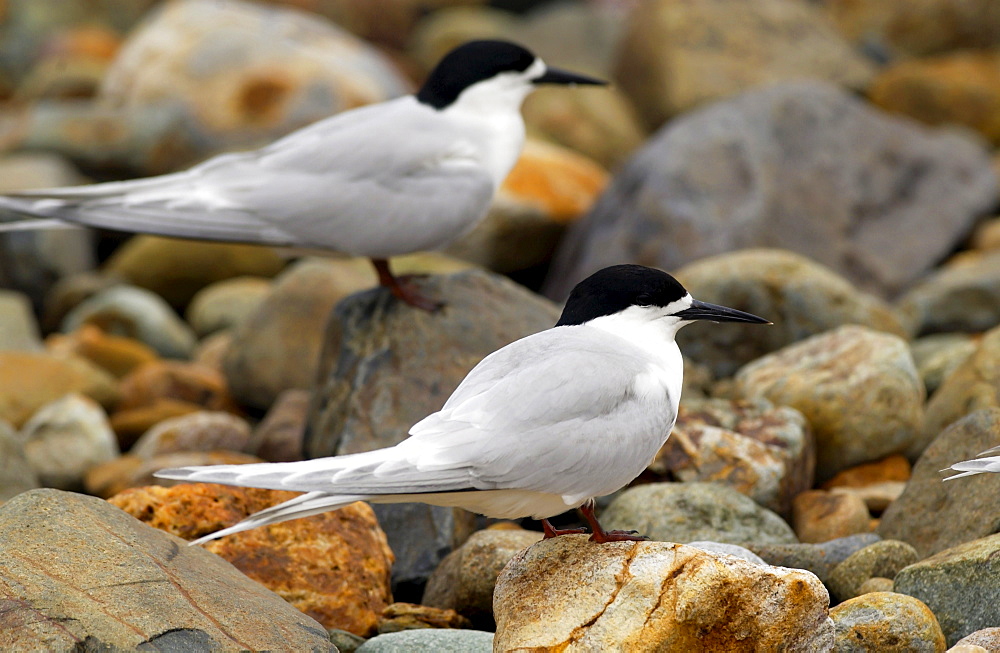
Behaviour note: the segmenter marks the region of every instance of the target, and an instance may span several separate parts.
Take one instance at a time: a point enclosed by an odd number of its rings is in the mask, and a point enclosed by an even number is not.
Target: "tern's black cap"
[[[575,286],[568,299],[557,326],[582,324],[598,317],[615,314],[635,305],[650,306],[665,306],[684,297],[687,293],[683,286],[670,275],[659,270],[639,265],[626,264],[608,267],[598,271]]]
[[[536,59],[535,55],[523,47],[511,42],[498,40],[478,40],[465,43],[453,49],[437,64],[416,96],[419,101],[439,109],[443,109],[453,103],[464,90],[475,83],[491,78],[503,72],[524,72]]]

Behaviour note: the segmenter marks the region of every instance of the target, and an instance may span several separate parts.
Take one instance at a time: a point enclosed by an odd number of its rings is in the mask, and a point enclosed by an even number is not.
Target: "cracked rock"
[[[524,650],[593,651],[745,651],[756,650],[813,651],[831,650],[833,643],[833,625],[828,616],[828,593],[818,578],[809,572],[759,565],[727,555],[715,554],[680,544],[657,542],[623,543],[597,545],[584,536],[564,536],[539,542],[515,556],[499,576],[493,602],[497,625],[494,649],[500,651]]]

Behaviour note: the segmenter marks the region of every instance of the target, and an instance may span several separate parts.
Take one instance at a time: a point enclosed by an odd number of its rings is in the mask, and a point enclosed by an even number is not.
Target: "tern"
[[[176,237],[316,249],[328,249],[371,258],[381,282],[406,303],[431,311],[441,305],[424,297],[407,280],[394,277],[388,265],[388,257],[443,247],[467,232],[487,214],[492,198],[518,158],[525,140],[525,126],[519,110],[524,99],[539,84],[604,85],[605,81],[553,68],[521,46],[506,41],[480,40],[460,45],[442,58],[417,93],[344,112],[307,126],[259,150],[219,155],[183,172],[136,180],[18,192],[0,196],[0,208],[18,216],[14,222],[0,216],[0,230],[55,227],[70,224]]]
[[[977,458],[960,462],[940,471],[945,472],[951,471],[960,472],[944,479],[945,481],[975,475],[982,473],[1000,473],[1000,455],[989,455],[992,454],[1000,454],[1000,447],[995,447],[978,454]]]
[[[190,467],[161,470],[157,478],[306,492],[294,499],[256,513],[237,524],[198,539],[199,543],[248,529],[331,510],[359,500],[377,503],[420,502],[438,506],[459,507],[491,517],[509,519],[531,516],[541,520],[547,538],[584,529],[555,529],[547,519],[580,506],[591,529],[591,541],[602,542],[645,539],[631,531],[604,531],[595,517],[593,499],[623,488],[647,467],[668,437],[676,418],[682,385],[683,361],[674,336],[681,327],[695,320],[768,324],[766,320],[748,313],[695,300],[672,276],[658,270],[636,265],[620,265],[600,270],[575,286],[556,326],[516,341],[490,354],[474,367],[442,407],[410,428],[409,437],[391,448],[298,462]]]

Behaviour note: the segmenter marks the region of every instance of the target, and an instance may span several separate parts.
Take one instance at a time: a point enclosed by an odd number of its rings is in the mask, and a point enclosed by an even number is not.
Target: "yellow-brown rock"
[[[894,454],[877,461],[862,464],[843,470],[820,486],[827,490],[837,487],[853,487],[858,488],[886,482],[904,482],[910,479],[911,471],[911,466],[906,457],[899,454]]]
[[[756,564],[726,554],[714,554],[677,543],[649,542],[597,545],[581,535],[543,540],[515,556],[499,576],[493,604],[497,627],[493,650],[573,653],[587,651],[760,651],[764,650],[809,651],[831,650],[834,629],[827,616],[828,594],[819,579],[810,572]]]
[[[123,447],[131,446],[138,438],[150,428],[164,420],[198,411],[203,407],[191,402],[167,398],[157,398],[147,405],[117,411],[110,416],[110,423]]]
[[[398,602],[387,606],[383,611],[377,627],[380,634],[405,630],[428,628],[471,628],[471,622],[455,611],[450,609],[444,609],[410,603]]]
[[[268,277],[276,275],[286,264],[273,248],[251,245],[185,240],[146,235],[139,235],[127,242],[105,263],[104,270],[116,274],[134,285],[153,291],[176,307],[184,307],[198,291],[215,282],[245,275]]]
[[[906,60],[888,68],[875,79],[869,90],[869,97],[875,104],[888,111],[901,113],[931,125],[958,124],[976,130],[995,145],[1000,144],[1000,50],[976,52],[960,52],[933,58]]]
[[[96,325],[86,324],[69,334],[54,334],[47,339],[46,344],[49,351],[58,355],[73,354],[88,360],[120,379],[145,363],[156,361],[159,357],[153,349],[140,341],[130,338],[106,333]]]
[[[85,359],[74,357],[58,357],[45,353],[10,351],[0,351],[0,418],[19,428],[37,409],[67,394],[75,392],[86,396],[96,401],[106,408],[112,406],[118,401],[120,394],[115,380],[111,375]]]
[[[947,647],[945,637],[936,617],[926,604],[914,597],[892,592],[873,592],[847,600],[830,610],[830,616],[836,625],[836,651],[903,651],[919,653],[942,653]]]
[[[382,610],[391,603],[390,570],[394,557],[371,509],[367,504],[358,502],[334,511],[242,532],[208,543],[205,548],[225,558],[244,573],[277,593],[328,628],[337,628],[364,636],[374,634]],[[231,525],[255,512],[295,497],[296,493],[205,484],[187,484],[168,488],[150,487],[128,490],[108,500],[149,525],[190,540]]]
[[[821,490],[811,490],[800,494],[793,499],[793,527],[799,540],[804,543],[822,543],[833,539],[870,531],[870,515],[863,499],[852,494],[828,492]]]
[[[207,366],[180,361],[168,361],[164,360],[145,365],[123,379],[121,384],[122,398],[118,408],[123,410],[152,405],[159,399],[171,399],[189,402],[213,410],[238,410],[229,394],[226,381],[219,371]]]

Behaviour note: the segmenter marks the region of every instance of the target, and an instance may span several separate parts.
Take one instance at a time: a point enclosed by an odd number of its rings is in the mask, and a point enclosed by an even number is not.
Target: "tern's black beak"
[[[550,67],[547,67],[546,72],[541,76],[533,80],[534,84],[586,85],[608,85],[607,81]]]
[[[696,300],[693,300],[690,308],[673,314],[683,320],[707,320],[715,322],[741,322],[763,324],[771,324],[771,322],[752,314],[722,306]]]

